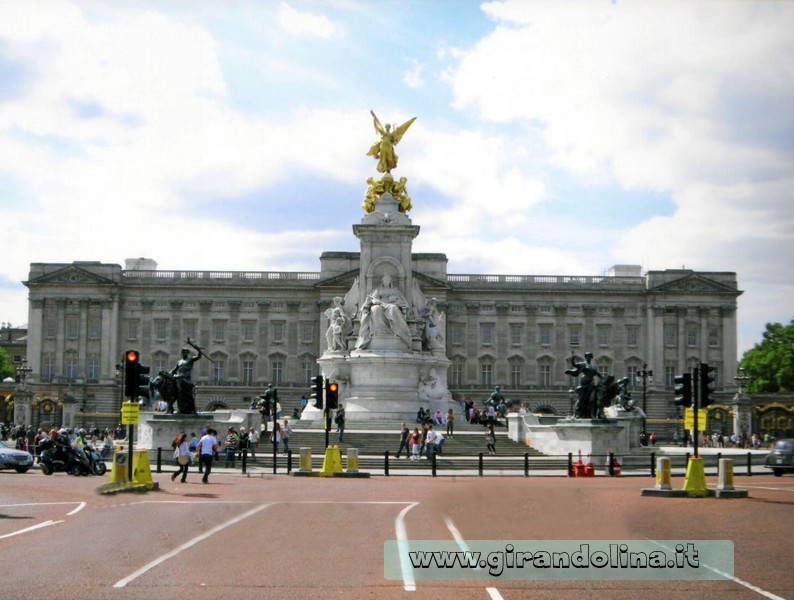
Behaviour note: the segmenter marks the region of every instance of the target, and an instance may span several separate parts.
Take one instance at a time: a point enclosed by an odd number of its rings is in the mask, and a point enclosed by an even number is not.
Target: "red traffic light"
[[[139,355],[138,351],[131,350],[126,352],[126,361],[129,362],[137,362],[139,359]]]
[[[329,383],[328,386],[328,391],[334,393],[338,391],[338,384],[336,383]]]

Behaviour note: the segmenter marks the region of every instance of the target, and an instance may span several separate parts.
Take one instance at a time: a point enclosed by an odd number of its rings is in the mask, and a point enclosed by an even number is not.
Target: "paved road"
[[[130,600],[248,598],[440,599],[517,600],[521,598],[560,598],[658,599],[794,598],[794,572],[789,565],[794,552],[794,477],[737,477],[736,484],[751,491],[747,500],[641,498],[639,489],[655,485],[651,478],[582,479],[550,478],[405,477],[346,480],[278,476],[248,477],[230,473],[213,473],[211,484],[202,485],[194,472],[187,484],[172,483],[168,474],[154,474],[162,489],[145,494],[98,495],[95,490],[104,479],[0,471],[0,599]],[[384,542],[403,536],[410,540],[491,540],[708,539],[735,541],[735,580],[722,581],[581,582],[573,581],[412,581],[410,570],[397,580],[384,580]]]

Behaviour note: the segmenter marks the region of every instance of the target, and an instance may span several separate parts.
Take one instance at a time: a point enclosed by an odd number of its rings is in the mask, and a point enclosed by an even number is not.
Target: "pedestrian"
[[[440,431],[436,431],[435,449],[435,453],[438,455],[442,454],[443,446],[445,439]]]
[[[447,437],[452,438],[454,431],[454,413],[452,407],[447,411],[446,420],[446,433]]]
[[[244,455],[247,451],[249,447],[249,436],[246,428],[241,426],[239,429],[238,457],[238,459],[242,461]]]
[[[413,433],[411,436],[411,446],[412,452],[410,460],[415,461],[419,460],[422,437],[417,427],[415,428]]]
[[[249,430],[249,445],[251,452],[251,456],[252,460],[256,460],[255,454],[260,436],[259,431],[252,425]]]
[[[278,444],[282,441],[281,433],[281,429],[278,421],[275,421],[272,430],[270,438],[271,438],[271,442],[274,446],[274,456],[278,449]]]
[[[487,447],[489,454],[494,455],[496,454],[495,443],[495,435],[492,427],[487,430],[486,437],[486,441]]]
[[[437,435],[435,430],[433,424],[429,424],[427,430],[424,448],[424,452],[427,459],[431,459],[435,451],[436,437]]]
[[[186,432],[181,432],[172,443],[174,450],[174,455],[178,468],[171,476],[172,483],[181,473],[181,483],[185,483],[192,456],[190,451]]]
[[[229,427],[227,433],[225,440],[225,468],[235,468],[235,456],[239,443],[239,438],[233,427]]]
[[[337,425],[339,434],[338,437],[338,441],[342,443],[344,432],[346,419],[345,414],[345,410],[343,404],[339,404],[338,408],[335,414],[334,421]]]
[[[281,428],[281,437],[284,447],[284,454],[289,454],[289,439],[292,432],[288,419],[284,419],[283,424]]]
[[[410,431],[405,422],[401,423],[400,438],[400,445],[395,457],[400,458],[404,448],[406,452],[406,456],[408,456],[410,451],[408,444],[408,439]]]
[[[219,450],[219,444],[216,435],[217,431],[209,427],[206,434],[202,436],[198,443],[198,447],[200,454],[200,464],[202,467],[203,475],[202,482],[207,484],[212,467],[214,454]]]

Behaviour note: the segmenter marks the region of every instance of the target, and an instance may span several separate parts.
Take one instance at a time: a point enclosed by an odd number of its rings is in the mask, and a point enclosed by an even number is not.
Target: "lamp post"
[[[637,372],[637,377],[642,378],[642,392],[643,428],[645,430],[647,410],[647,386],[649,382],[653,384],[653,371],[648,369],[647,363],[644,363],[642,369]]]
[[[745,393],[745,388],[747,384],[750,380],[750,377],[746,375],[746,368],[739,368],[737,376],[733,377],[737,385],[737,393],[741,395]]]
[[[15,369],[16,375],[16,382],[23,385],[26,383],[26,379],[28,374],[32,372],[32,368],[28,366],[26,358],[23,358],[20,365]]]

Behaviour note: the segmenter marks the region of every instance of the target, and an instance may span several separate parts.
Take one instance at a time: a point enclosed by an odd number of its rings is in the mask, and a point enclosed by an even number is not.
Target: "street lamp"
[[[746,375],[746,368],[738,368],[738,375],[734,377],[736,383],[738,388],[737,392],[740,396],[745,393],[745,388],[749,381],[750,381],[750,377]]]
[[[20,366],[16,368],[16,379],[17,383],[25,384],[26,382],[27,375],[32,372],[32,368],[28,366],[26,358],[23,358]]]
[[[642,379],[642,405],[643,413],[647,414],[647,387],[648,383],[653,383],[653,371],[648,369],[648,365],[644,362],[642,369],[637,372],[637,377]],[[643,429],[645,429],[645,415],[643,418]]]

